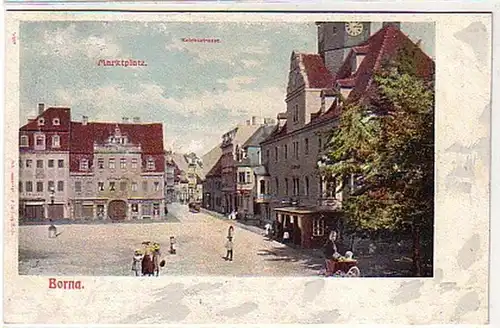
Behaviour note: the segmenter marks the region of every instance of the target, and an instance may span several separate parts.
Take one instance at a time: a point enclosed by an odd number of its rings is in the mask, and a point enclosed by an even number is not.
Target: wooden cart
[[[326,276],[343,277],[360,277],[361,275],[359,268],[357,266],[357,260],[335,260],[331,259],[326,261]]]

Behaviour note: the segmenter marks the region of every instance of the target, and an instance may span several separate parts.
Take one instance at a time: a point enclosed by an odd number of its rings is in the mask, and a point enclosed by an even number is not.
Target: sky
[[[254,116],[274,117],[287,108],[284,101],[291,53],[295,51],[313,53],[317,52],[316,27],[314,23],[221,23],[92,21],[84,22],[47,22],[23,22],[20,27],[20,118],[23,125],[29,117],[35,117],[37,103],[42,102],[49,106],[66,106],[71,108],[72,120],[79,122],[84,114],[91,121],[121,121],[122,117],[140,117],[142,122],[163,122],[165,148],[180,152],[193,152],[202,155],[218,144],[223,134]],[[432,57],[434,50],[434,30],[431,24],[406,23],[410,36],[424,40],[424,45]],[[148,66],[134,67],[106,67],[98,64],[100,59],[115,60],[130,59],[144,61]],[[202,43],[182,42],[181,38],[217,38],[220,43]]]

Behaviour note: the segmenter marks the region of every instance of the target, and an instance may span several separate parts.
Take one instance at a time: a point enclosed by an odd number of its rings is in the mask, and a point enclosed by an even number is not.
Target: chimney
[[[45,104],[43,103],[38,103],[38,115],[40,115],[44,112],[45,108]]]
[[[82,125],[87,125],[88,121],[88,116],[82,116]]]
[[[140,123],[140,117],[134,117],[133,120],[134,123]]]
[[[287,119],[287,114],[285,113],[279,113],[277,116],[278,125],[281,127],[282,126],[286,123]]]

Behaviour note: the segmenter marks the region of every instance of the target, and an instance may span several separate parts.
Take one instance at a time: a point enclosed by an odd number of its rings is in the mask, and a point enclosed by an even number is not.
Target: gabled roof
[[[260,143],[264,141],[275,129],[277,127],[274,125],[264,125],[255,131],[255,133],[243,144],[243,148],[250,147],[260,147]]]
[[[215,165],[222,154],[221,144],[220,143],[217,145],[208,152],[202,156],[203,167],[202,170],[204,176],[206,176],[212,168]]]
[[[304,71],[307,77],[307,82],[306,87],[311,88],[319,88],[317,89],[326,88],[332,86],[333,79],[332,75],[326,67],[323,60],[319,54],[308,54],[298,53],[299,58],[303,65]]]
[[[287,134],[287,124],[286,122],[283,126],[275,125],[273,130],[269,136],[264,140],[261,143],[261,144],[273,139],[278,138]]]
[[[220,177],[222,172],[222,157],[219,157],[219,158],[215,164],[206,175],[205,177],[207,178],[214,177]]]

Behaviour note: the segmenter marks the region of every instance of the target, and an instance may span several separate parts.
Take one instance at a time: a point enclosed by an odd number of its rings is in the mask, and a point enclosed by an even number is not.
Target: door
[[[119,200],[114,200],[109,203],[108,209],[108,213],[109,217],[113,220],[125,220],[125,219],[127,215],[127,205],[125,201]]]
[[[52,204],[48,205],[48,218],[51,219],[63,219],[64,217],[64,205],[60,204]]]
[[[27,205],[25,206],[24,217],[26,219],[41,219],[45,218],[43,205]]]

